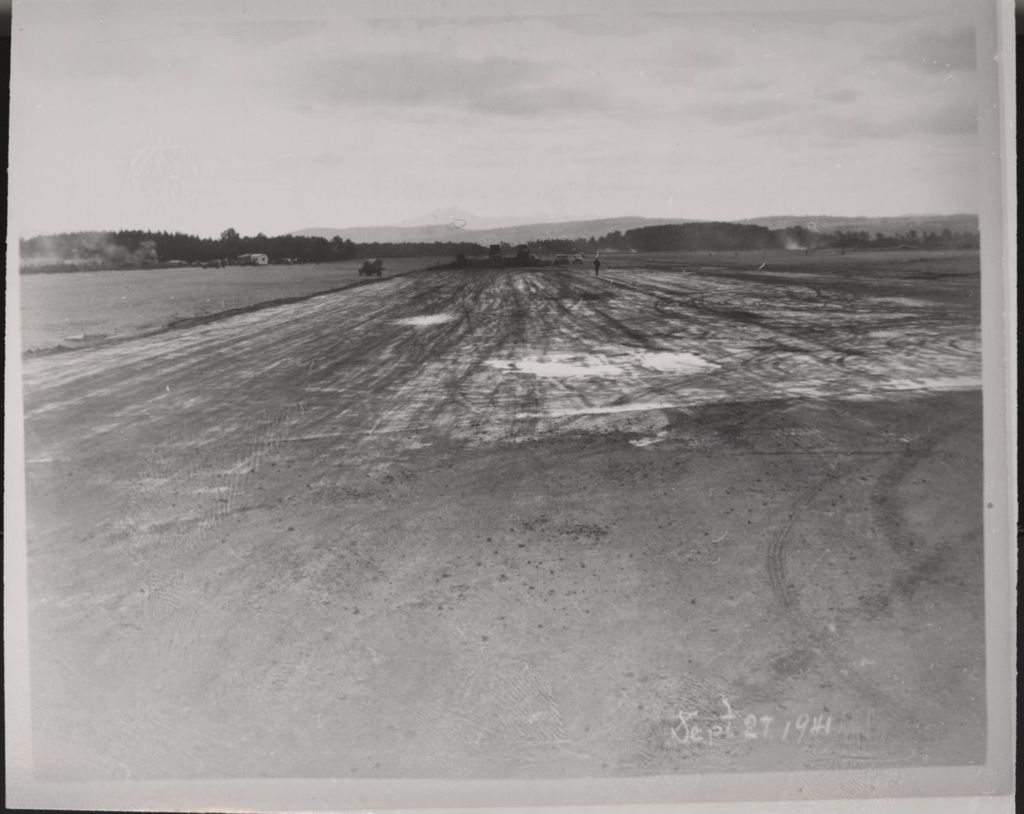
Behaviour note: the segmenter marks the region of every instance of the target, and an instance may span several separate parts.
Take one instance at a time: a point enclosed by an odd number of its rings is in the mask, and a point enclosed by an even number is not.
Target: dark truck
[[[366,260],[358,272],[359,276],[374,276],[381,277],[383,270],[383,261],[378,258],[370,260]]]

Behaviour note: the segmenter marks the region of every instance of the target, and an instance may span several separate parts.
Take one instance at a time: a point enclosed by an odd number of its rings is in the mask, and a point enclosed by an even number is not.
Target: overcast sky
[[[483,216],[622,216],[733,219],[775,214],[886,215],[977,211],[974,18],[955,3],[905,4],[826,3],[813,12],[701,12],[683,2],[660,4],[674,13],[650,13],[658,4],[594,2],[589,13],[551,1],[537,14],[414,16],[394,12],[376,18],[372,6],[276,4],[273,13],[252,3],[51,3],[27,0],[15,6],[12,128],[13,202],[21,235],[80,229],[152,228],[213,235],[230,226],[246,234],[276,234],[304,227],[373,225],[403,222],[441,207],[458,207]]]

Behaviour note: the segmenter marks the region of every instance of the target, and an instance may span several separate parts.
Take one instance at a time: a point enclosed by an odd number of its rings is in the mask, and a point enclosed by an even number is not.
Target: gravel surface
[[[33,736],[39,777],[70,779],[280,777],[563,777],[826,768],[959,765],[983,760],[985,739],[980,357],[976,269],[934,278],[808,271],[758,280],[745,270],[675,265],[585,271],[428,271],[112,345],[24,361]]]

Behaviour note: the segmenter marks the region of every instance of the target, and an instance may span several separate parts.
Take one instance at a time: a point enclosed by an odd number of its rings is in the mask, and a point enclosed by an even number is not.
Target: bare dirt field
[[[251,267],[116,270],[22,275],[19,280],[22,309],[24,351],[31,353],[96,346],[157,331],[186,322],[282,300],[301,298],[346,287],[370,279],[357,275],[362,260],[349,262]],[[402,258],[385,260],[384,278],[434,265],[436,258]]]
[[[24,363],[33,739],[40,778],[421,777],[549,777],[961,765],[984,760],[985,724],[981,500],[981,409],[977,255],[894,255],[849,258],[606,256],[604,270],[428,271],[106,347],[29,359]]]

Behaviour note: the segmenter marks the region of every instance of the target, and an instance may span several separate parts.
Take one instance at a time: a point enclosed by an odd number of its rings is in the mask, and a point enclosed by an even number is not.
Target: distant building
[[[489,259],[492,264],[501,264],[503,261],[502,249],[500,244],[492,244],[489,248]]]
[[[243,265],[266,265],[269,263],[269,259],[268,255],[261,253],[249,253],[238,256],[237,261]]]

